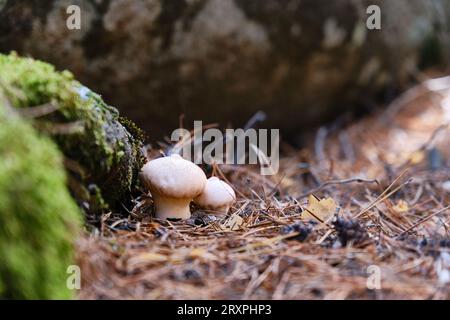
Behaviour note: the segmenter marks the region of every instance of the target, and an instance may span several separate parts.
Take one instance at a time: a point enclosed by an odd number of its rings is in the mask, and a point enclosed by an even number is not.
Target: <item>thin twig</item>
[[[379,197],[373,201],[370,205],[355,216],[354,219],[358,218],[363,214],[370,210],[372,208],[376,206],[380,203],[394,194],[403,187],[411,182],[411,180],[406,181],[408,182],[403,183],[394,189],[392,191],[381,197]],[[384,194],[386,191],[382,193]]]
[[[320,127],[318,131],[317,132],[314,147],[316,158],[319,164],[326,160],[325,152],[324,151],[326,142],[327,134],[328,136],[328,131],[326,127]]]
[[[450,209],[450,206],[447,206],[443,208],[425,218],[421,220],[405,230],[396,236],[397,238],[407,233],[418,226],[427,221],[433,217],[449,209]]]
[[[296,198],[298,200],[299,200],[319,191],[330,185],[346,184],[353,183],[375,183],[379,184],[378,180],[374,179],[354,178],[348,178],[350,179],[334,180],[330,180],[323,183],[317,187],[309,190]]]
[[[366,212],[376,205],[381,201],[385,199],[385,197],[383,197],[393,186],[407,171],[409,169],[405,169],[405,170],[401,172],[399,176],[381,193],[370,205],[358,213],[354,218],[355,219],[359,217]],[[399,188],[400,190],[400,187],[399,187],[394,190],[395,193]],[[394,193],[392,192],[387,196],[389,196]]]
[[[18,111],[20,115],[26,118],[32,118],[32,119],[44,116],[50,114],[54,112],[60,108],[59,105],[54,104],[50,103],[47,103],[42,105],[26,108],[18,108]]]

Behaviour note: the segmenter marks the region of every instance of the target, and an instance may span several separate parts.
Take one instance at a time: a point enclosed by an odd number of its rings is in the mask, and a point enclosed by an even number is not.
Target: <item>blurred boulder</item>
[[[266,0],[262,1],[240,0],[61,0],[57,1],[3,0],[3,7],[0,11],[0,52],[15,51],[54,63],[58,68],[71,70],[80,81],[102,94],[109,101],[157,138],[178,127],[180,114],[184,114],[186,127],[192,126],[193,119],[241,126],[258,110],[263,110],[269,115],[265,126],[280,128],[287,134],[295,133],[317,124],[331,119],[345,110],[367,106],[406,86],[421,68],[446,65],[449,56],[450,0],[360,0],[321,1],[311,0]],[[81,30],[69,30],[66,26],[66,9],[72,3],[81,7]],[[369,30],[366,25],[368,5],[378,5],[381,10],[381,30]]]

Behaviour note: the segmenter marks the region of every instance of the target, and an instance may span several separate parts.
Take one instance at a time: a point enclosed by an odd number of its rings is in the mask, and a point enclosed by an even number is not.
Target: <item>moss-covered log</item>
[[[48,138],[40,135],[27,123],[21,119],[11,109],[7,109],[5,100],[0,89],[0,299],[64,299],[73,297],[73,292],[67,286],[67,268],[74,263],[73,245],[81,225],[81,212],[71,197],[66,187],[66,178],[62,157],[56,145]]]
[[[293,133],[329,119],[350,107],[372,106],[375,98],[383,99],[408,84],[414,74],[422,67],[448,63],[450,40],[450,0],[341,0],[337,1],[299,0],[85,0],[2,0],[5,4],[0,13],[0,51],[16,50],[50,62],[61,68],[71,69],[79,80],[101,93],[114,105],[144,128],[151,128],[152,137],[168,133],[178,126],[180,114],[184,113],[186,125],[192,125],[192,120],[231,122],[240,127],[257,109],[268,112],[268,127],[282,128],[285,133]],[[66,9],[72,3],[81,7],[81,30],[69,30],[66,26]],[[381,10],[381,30],[369,30],[366,26],[368,5],[378,5]]]
[[[75,81],[70,71],[58,72],[50,64],[13,55],[0,55],[0,86],[13,106],[17,108],[22,116],[30,118],[35,128],[51,137],[58,145],[65,157],[65,165],[69,172],[69,186],[76,199],[88,212],[97,212],[107,207],[118,207],[129,198],[143,161],[142,150],[142,138],[138,129],[129,121],[120,117],[116,109],[104,103],[101,97]]]

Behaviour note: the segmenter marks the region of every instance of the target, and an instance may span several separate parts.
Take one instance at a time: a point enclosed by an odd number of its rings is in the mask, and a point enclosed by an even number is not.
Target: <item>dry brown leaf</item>
[[[226,230],[236,231],[241,229],[242,226],[244,221],[238,214],[234,214],[222,224],[222,227]]]
[[[323,221],[327,221],[330,217],[334,215],[337,210],[337,204],[333,198],[326,198],[319,200],[311,194],[308,198],[308,205],[303,212],[302,217],[304,219],[317,219],[318,218]]]
[[[409,206],[407,202],[403,200],[399,200],[396,204],[396,205],[393,206],[393,210],[398,213],[403,213],[408,212],[409,208]]]
[[[424,152],[422,151],[416,151],[412,153],[409,158],[410,163],[415,165],[420,163],[424,160],[426,156]]]

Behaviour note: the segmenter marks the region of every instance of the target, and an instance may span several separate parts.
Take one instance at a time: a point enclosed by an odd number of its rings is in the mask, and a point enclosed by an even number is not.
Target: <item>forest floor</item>
[[[283,145],[279,173],[274,176],[260,176],[255,168],[222,166],[214,168],[217,175],[224,177],[236,188],[238,200],[227,217],[215,217],[194,208],[193,218],[185,222],[165,222],[151,218],[151,198],[144,194],[135,200],[136,205],[128,219],[109,213],[102,217],[101,227],[78,240],[78,258],[82,273],[81,299],[381,299],[450,299],[450,103],[449,78],[425,82],[411,89],[394,101],[389,107],[340,129],[332,130],[321,128],[311,140],[311,145],[299,151]]]

